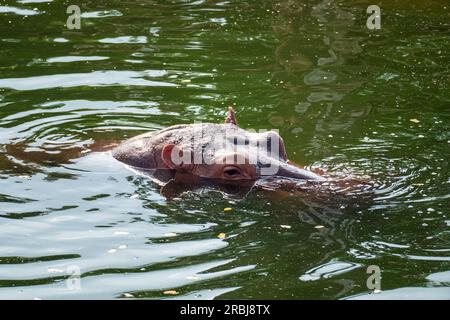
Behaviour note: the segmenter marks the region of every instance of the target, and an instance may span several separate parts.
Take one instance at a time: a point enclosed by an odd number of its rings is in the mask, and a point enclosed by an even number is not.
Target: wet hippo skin
[[[126,141],[116,147],[113,151],[114,158],[130,166],[141,169],[167,169],[190,174],[200,177],[226,181],[255,180],[267,176],[274,176],[290,178],[300,180],[321,182],[327,180],[320,175],[295,165],[288,161],[283,140],[276,132],[272,131],[258,133],[245,130],[238,126],[233,109],[229,107],[224,124],[203,123],[199,124],[184,124],[172,126],[159,131],[142,134]],[[175,161],[174,154],[176,159],[184,158],[180,161]]]

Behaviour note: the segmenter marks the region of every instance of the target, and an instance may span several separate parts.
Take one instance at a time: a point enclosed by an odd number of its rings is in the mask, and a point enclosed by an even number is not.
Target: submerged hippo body
[[[175,125],[159,131],[142,134],[124,142],[113,150],[113,156],[118,160],[130,166],[145,170],[166,169],[176,173],[182,173],[205,179],[211,179],[221,182],[231,182],[254,181],[267,176],[274,176],[314,182],[320,182],[326,180],[322,176],[294,165],[288,161],[283,140],[276,132],[270,131],[259,133],[248,131],[238,127],[233,109],[229,108],[225,122],[221,124],[206,123],[198,124]]]

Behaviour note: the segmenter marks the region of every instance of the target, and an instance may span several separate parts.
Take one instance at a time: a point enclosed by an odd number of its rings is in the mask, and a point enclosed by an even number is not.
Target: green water
[[[286,299],[339,299],[351,297],[378,298],[450,298],[449,176],[450,110],[450,5],[445,1],[384,1],[377,4],[381,7],[381,30],[366,29],[367,8],[373,1],[299,1],[82,1],[82,30],[68,30],[65,26],[69,2],[53,0],[0,1],[0,298],[51,299],[93,298]],[[227,105],[234,105],[241,126],[250,129],[278,129],[284,139],[290,160],[336,173],[366,175],[377,183],[372,199],[356,205],[330,197],[324,201],[298,195],[280,199],[255,191],[243,199],[230,198],[219,192],[188,192],[170,200],[161,195],[157,185],[113,160],[109,154],[93,147],[178,123],[222,122]],[[378,265],[381,271],[381,294],[372,294],[366,283],[369,265]],[[67,278],[79,269],[81,280]]]

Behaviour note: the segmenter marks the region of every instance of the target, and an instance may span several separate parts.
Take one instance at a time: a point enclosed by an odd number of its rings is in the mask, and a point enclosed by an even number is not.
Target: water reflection
[[[87,84],[94,86],[116,85],[141,86],[174,87],[176,84],[166,82],[145,80],[144,77],[150,77],[152,78],[164,76],[165,72],[160,70],[147,70],[142,72],[122,71],[96,71],[89,73],[52,75],[21,78],[9,78],[0,80],[0,88],[8,88],[16,90],[35,90],[61,87],[65,88],[83,86]]]
[[[349,76],[348,71],[354,68],[348,62],[363,51],[359,43],[361,37],[349,35],[354,28],[355,15],[335,1],[327,0],[314,4],[290,0],[275,4],[277,14],[274,24],[275,34],[281,41],[276,50],[277,68],[273,74],[272,80],[288,91],[280,109],[284,110],[288,104],[293,106],[300,116],[287,118],[280,113],[273,112],[269,114],[269,122],[277,127],[287,125],[291,132],[310,142],[308,148],[313,152],[323,144],[323,139],[330,134],[342,132],[353,127],[356,119],[367,115],[370,111],[361,106],[355,106],[353,110],[348,106],[342,109],[346,94],[360,87],[363,81],[355,75]],[[308,21],[308,31],[304,26],[304,21]],[[310,33],[314,29],[314,38]],[[304,127],[308,127],[306,133]]]

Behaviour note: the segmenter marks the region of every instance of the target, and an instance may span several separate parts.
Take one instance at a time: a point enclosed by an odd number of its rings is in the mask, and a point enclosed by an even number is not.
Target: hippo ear
[[[237,126],[237,122],[233,108],[231,106],[229,107],[228,108],[227,115],[225,119],[225,123],[233,124]]]
[[[174,158],[174,154],[179,155],[180,151],[178,147],[174,144],[166,144],[168,145],[164,145],[164,146],[161,153],[161,157],[165,165],[170,169],[175,169],[180,165],[175,162],[177,162]]]
[[[167,168],[172,169],[188,171],[191,167],[191,153],[182,149],[174,144],[166,144],[162,149],[161,153],[161,157],[163,162]]]

